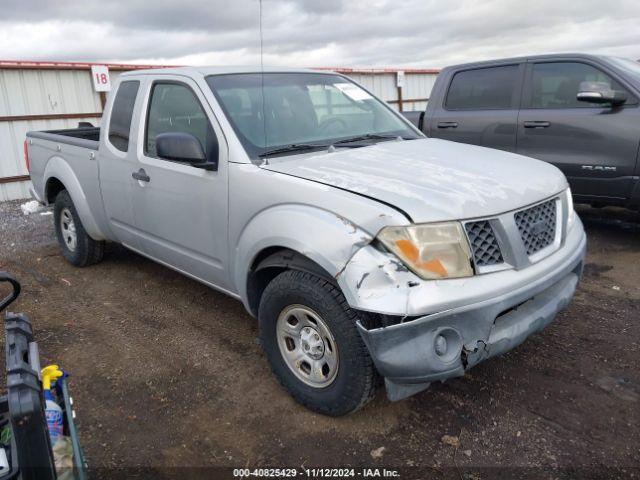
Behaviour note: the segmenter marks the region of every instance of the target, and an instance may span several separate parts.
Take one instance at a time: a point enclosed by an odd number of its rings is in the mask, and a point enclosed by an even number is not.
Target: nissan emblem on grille
[[[527,253],[530,256],[552,244],[556,235],[556,200],[553,199],[546,202],[516,213],[514,215],[515,220]]]

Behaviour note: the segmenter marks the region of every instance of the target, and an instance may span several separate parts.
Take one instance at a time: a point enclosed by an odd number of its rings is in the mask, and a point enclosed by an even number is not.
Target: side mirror
[[[209,161],[199,140],[194,136],[190,134],[181,132],[170,132],[157,135],[155,140],[156,144],[156,150],[159,157],[165,159],[183,163],[187,163],[194,167],[201,168],[208,170],[217,170],[217,161]]]
[[[613,90],[609,84],[604,82],[599,82],[585,81],[580,83],[579,90],[576,97],[578,101],[601,104],[610,104],[613,106],[618,106],[623,104],[626,102],[627,98],[624,92]]]

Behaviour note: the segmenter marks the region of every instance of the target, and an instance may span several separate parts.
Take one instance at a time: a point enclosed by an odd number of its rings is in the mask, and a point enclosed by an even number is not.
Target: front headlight
[[[567,229],[568,231],[575,221],[575,212],[573,202],[572,193],[570,188],[566,188],[567,220]]]
[[[470,248],[461,224],[457,222],[426,224],[401,227],[386,227],[380,231],[378,238],[389,250],[402,260],[408,268],[423,279],[436,279],[466,277],[473,275]]]

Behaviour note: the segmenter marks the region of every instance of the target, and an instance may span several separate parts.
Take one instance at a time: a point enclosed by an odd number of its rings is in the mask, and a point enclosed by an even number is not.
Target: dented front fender
[[[411,289],[420,284],[420,279],[410,271],[392,254],[380,251],[371,245],[367,245],[356,252],[336,278],[341,289],[351,307],[361,310],[394,315],[406,315],[411,294]]]
[[[354,254],[373,240],[372,235],[347,219],[329,211],[304,205],[291,204],[274,207],[262,212],[251,221],[242,234],[237,249],[235,272],[235,280],[242,298],[246,300],[246,275],[259,253],[269,248],[280,247],[295,251],[319,265],[332,277],[340,277],[340,273]]]

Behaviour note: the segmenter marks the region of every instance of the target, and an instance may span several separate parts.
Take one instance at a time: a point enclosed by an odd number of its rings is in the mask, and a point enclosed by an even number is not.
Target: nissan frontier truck
[[[555,166],[516,154],[426,137],[412,124],[360,85],[337,73],[306,70],[219,68],[177,68],[123,73],[110,95],[99,127],[28,133],[24,146],[36,200],[54,207],[54,226],[63,256],[74,266],[85,267],[102,261],[106,241],[115,242],[240,300],[259,323],[261,344],[277,379],[300,404],[324,414],[337,416],[356,411],[372,398],[381,377],[390,400],[399,400],[427,388],[430,383],[461,376],[477,363],[510,350],[550,323],[572,298],[582,272],[587,240],[564,176]]]

